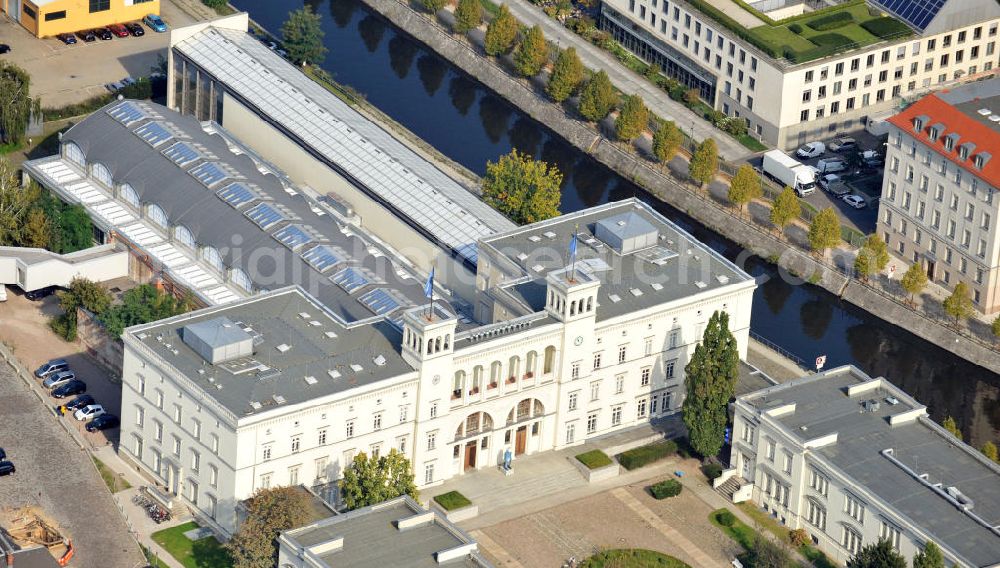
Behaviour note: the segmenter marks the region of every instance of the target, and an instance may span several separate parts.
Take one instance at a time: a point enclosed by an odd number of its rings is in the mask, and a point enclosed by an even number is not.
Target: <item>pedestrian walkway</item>
[[[477,530],[469,531],[470,536],[478,543],[481,551],[496,559],[499,565],[508,568],[525,568],[522,564],[515,559],[502,547],[484,532]]]
[[[547,38],[562,48],[574,47],[584,65],[592,69],[600,69],[606,72],[614,85],[625,93],[640,95],[649,109],[660,118],[674,121],[678,127],[700,141],[710,137],[716,139],[720,157],[729,162],[735,163],[744,160],[754,153],[695,114],[682,104],[670,98],[667,93],[643,77],[624,66],[612,55],[566,28],[556,20],[547,16],[540,8],[525,0],[503,0],[514,16],[527,25],[540,24]]]
[[[681,549],[700,566],[708,567],[716,564],[709,556],[692,542],[668,524],[659,516],[643,504],[625,489],[620,487],[611,491],[612,495],[619,500],[661,534],[673,545]]]

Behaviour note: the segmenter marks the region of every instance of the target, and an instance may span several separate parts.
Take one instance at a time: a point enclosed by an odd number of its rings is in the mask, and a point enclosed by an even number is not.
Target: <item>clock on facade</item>
[[[578,336],[574,341],[574,343],[577,347],[578,346],[582,345],[584,339],[582,336]]]

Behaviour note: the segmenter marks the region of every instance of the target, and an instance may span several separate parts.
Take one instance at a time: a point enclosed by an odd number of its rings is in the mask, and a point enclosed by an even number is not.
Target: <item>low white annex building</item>
[[[433,312],[367,280],[349,289],[331,279],[315,296],[293,286],[126,330],[120,453],[225,533],[234,530],[237,503],[262,487],[293,484],[318,485],[335,480],[357,453],[383,454],[394,448],[410,458],[418,486],[428,486],[478,468],[498,466],[506,449],[521,455],[572,445],[676,411],[682,404],[684,368],[711,314],[722,309],[730,315],[730,326],[745,357],[755,280],[643,203],[634,199],[604,205],[479,240],[476,318],[459,317],[448,299],[436,294]],[[575,235],[578,244],[575,264],[566,252]],[[368,309],[369,317],[344,318]]]
[[[844,366],[737,397],[735,404],[734,431],[730,468],[715,483],[726,487],[736,501],[751,499],[790,529],[805,529],[815,544],[839,563],[844,563],[864,546],[885,538],[909,560],[931,540],[943,550],[947,565],[972,568],[1000,566],[1000,467],[932,421],[925,407],[883,378],[872,379],[853,366]]]

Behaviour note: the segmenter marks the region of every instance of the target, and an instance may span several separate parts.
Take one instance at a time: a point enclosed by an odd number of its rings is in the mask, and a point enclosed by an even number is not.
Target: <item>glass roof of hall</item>
[[[476,243],[479,238],[515,228],[513,224],[430,163],[414,153],[378,126],[359,114],[245,32],[214,28],[208,29],[179,43],[175,48],[222,81],[231,90],[287,129],[289,133],[336,164],[441,243],[471,261],[476,262]]]

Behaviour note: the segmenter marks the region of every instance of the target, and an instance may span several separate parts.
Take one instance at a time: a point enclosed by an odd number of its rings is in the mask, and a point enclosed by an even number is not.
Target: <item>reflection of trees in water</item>
[[[792,286],[784,280],[775,272],[767,274],[771,277],[760,287],[760,294],[772,314],[777,315],[782,312],[788,299],[792,296],[793,290]]]
[[[578,158],[578,154],[576,150],[561,140],[549,135],[543,144],[538,158],[548,163],[551,166],[555,166],[563,174],[562,187],[564,187],[569,180]]]
[[[500,142],[507,131],[507,125],[513,110],[506,103],[496,96],[491,94],[486,94],[480,99],[479,106],[479,113],[484,131],[491,142],[495,144]]]
[[[992,429],[996,431],[1000,431],[1000,401],[995,398],[991,398],[983,397],[980,402],[980,411],[988,422]],[[997,444],[997,439],[993,441]]]
[[[635,185],[621,178],[617,178],[616,182],[609,192],[608,201],[616,201],[639,196],[641,193]]]
[[[580,160],[575,166],[572,172],[572,178],[579,201],[586,207],[592,207],[601,203],[610,178],[610,172],[594,160]]]
[[[385,24],[375,16],[369,14],[359,22],[358,29],[363,42],[369,52],[373,53],[377,50],[386,30]]]
[[[415,43],[412,42],[397,33],[388,43],[388,50],[390,61],[390,65],[397,77],[404,80],[408,74],[414,59],[419,50]]]
[[[538,150],[538,147],[542,140],[542,132],[532,120],[520,114],[514,122],[508,134],[511,145],[520,152],[535,156]]]
[[[349,24],[358,6],[357,0],[330,0],[330,13],[337,27],[343,28]]]
[[[304,6],[310,9],[314,14],[319,14],[322,5],[325,0],[304,0]]]
[[[833,315],[833,307],[831,303],[818,298],[803,303],[800,308],[800,323],[802,331],[809,337],[815,340],[821,340],[827,331]]]
[[[462,116],[466,116],[473,103],[475,102],[477,94],[477,89],[475,83],[464,76],[456,74],[452,78],[449,85],[449,93],[452,105]]]
[[[420,79],[426,93],[432,97],[440,89],[447,72],[447,66],[437,57],[429,54],[425,54],[418,57],[416,65],[419,73]]]

